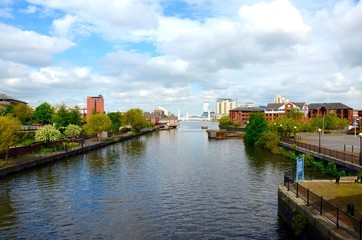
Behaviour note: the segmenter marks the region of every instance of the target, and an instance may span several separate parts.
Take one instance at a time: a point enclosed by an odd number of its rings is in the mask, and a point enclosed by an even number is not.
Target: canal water
[[[293,168],[293,163],[284,157],[272,155],[255,147],[245,147],[243,141],[238,139],[220,140],[210,140],[201,126],[207,125],[211,128],[217,128],[217,123],[209,122],[182,122],[178,129],[158,132],[145,136],[51,164],[0,180],[0,239],[294,239],[287,227],[277,217],[277,187],[283,180],[283,172]]]

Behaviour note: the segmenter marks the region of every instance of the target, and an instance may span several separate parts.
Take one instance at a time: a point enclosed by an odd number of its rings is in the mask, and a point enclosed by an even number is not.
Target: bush
[[[35,141],[34,133],[30,132],[26,132],[23,136],[21,140],[20,144],[24,146],[28,146],[32,145]]]
[[[46,125],[40,129],[36,130],[35,136],[35,140],[41,142],[39,141],[43,141],[47,142],[59,140],[62,136],[62,135],[54,126],[50,125]]]
[[[256,143],[256,145],[260,146],[268,150],[273,153],[278,153],[278,149],[279,137],[277,133],[273,131],[266,131],[261,134],[261,136]]]

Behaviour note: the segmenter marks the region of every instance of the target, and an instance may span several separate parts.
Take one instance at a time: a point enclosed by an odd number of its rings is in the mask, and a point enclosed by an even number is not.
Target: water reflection
[[[20,238],[29,239],[86,239],[90,238],[123,239],[262,239],[292,239],[282,225],[278,224],[277,209],[277,187],[283,178],[283,172],[292,164],[288,159],[272,157],[260,149],[246,146],[241,140],[209,141],[205,130],[200,129],[204,122],[183,122],[178,130],[156,132],[151,136],[146,136],[117,144],[76,157],[1,180],[0,191],[0,235],[6,239]],[[212,128],[217,128],[217,123],[207,123]]]

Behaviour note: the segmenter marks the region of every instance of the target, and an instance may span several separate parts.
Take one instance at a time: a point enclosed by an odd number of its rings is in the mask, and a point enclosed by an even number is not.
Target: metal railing
[[[355,238],[362,240],[362,220],[358,220],[357,218],[346,212],[340,209],[333,204],[322,198],[324,196],[320,196],[310,191],[310,190],[295,182],[295,180],[290,177],[286,173],[284,176],[284,185],[287,189],[287,190],[292,192],[299,198],[306,202],[307,206],[310,206],[316,210],[335,224],[337,228],[341,228],[345,230],[349,234]]]
[[[297,147],[305,149],[328,156],[334,158],[347,162],[358,165],[360,165],[360,157],[357,155],[349,153],[334,150],[327,148],[321,147],[314,145],[302,142],[292,140],[288,139],[282,139],[281,142],[297,146]]]

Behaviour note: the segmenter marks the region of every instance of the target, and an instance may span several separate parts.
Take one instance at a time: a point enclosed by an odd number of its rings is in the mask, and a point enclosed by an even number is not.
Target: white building
[[[216,101],[216,118],[219,119],[224,116],[229,116],[229,111],[237,107],[237,99],[221,98],[217,98]]]
[[[208,101],[204,101],[203,104],[203,112],[209,112],[210,110],[210,105]]]
[[[276,95],[274,99],[274,103],[280,104],[283,103],[288,103],[289,101],[289,100],[285,98],[286,97],[280,95]]]

